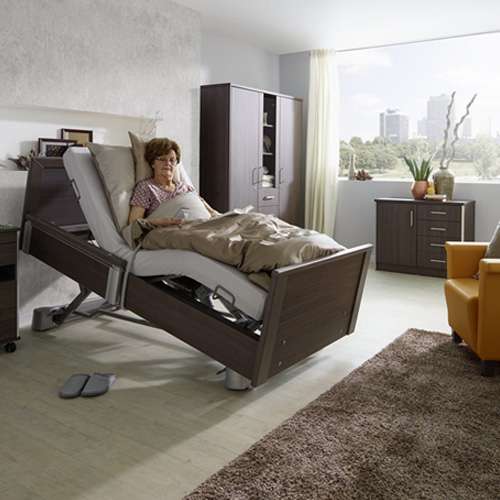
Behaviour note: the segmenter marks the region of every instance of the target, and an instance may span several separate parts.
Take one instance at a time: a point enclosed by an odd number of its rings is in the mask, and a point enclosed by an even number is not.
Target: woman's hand
[[[185,222],[184,221],[183,219],[175,218],[160,218],[156,219],[150,219],[147,221],[156,226],[163,227],[177,225],[181,225]]]

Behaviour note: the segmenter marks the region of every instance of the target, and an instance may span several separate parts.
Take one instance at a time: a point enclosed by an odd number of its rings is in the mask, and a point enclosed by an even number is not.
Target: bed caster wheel
[[[453,343],[458,344],[460,344],[462,341],[461,337],[454,331],[452,333],[452,339]]]
[[[4,348],[7,353],[11,353],[15,352],[17,347],[15,342],[8,342],[4,347]]]

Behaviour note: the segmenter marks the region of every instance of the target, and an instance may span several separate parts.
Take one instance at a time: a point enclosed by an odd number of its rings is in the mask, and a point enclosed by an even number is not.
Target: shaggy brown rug
[[[465,346],[453,345],[449,336],[438,333],[410,330],[385,349],[255,444],[247,451],[206,481],[186,498],[190,500],[201,499],[263,500],[276,499],[432,499],[500,499],[500,376],[485,378],[479,375],[479,363]]]

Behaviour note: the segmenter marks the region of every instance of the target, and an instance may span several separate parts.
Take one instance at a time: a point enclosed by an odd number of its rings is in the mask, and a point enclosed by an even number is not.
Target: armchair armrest
[[[500,274],[500,259],[498,258],[485,258],[480,261],[480,263],[479,267],[480,273],[487,274]]]
[[[447,254],[447,278],[471,278],[478,271],[480,261],[484,256],[489,243],[473,242],[446,242],[445,246]]]
[[[500,310],[499,306],[500,298],[500,259],[495,259],[489,258],[481,260],[479,268],[479,287],[478,320],[477,353],[481,359],[492,360],[500,359]]]

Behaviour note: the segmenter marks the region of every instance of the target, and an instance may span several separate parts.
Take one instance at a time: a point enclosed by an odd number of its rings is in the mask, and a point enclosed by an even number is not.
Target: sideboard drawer
[[[455,206],[447,205],[444,203],[441,205],[419,205],[417,208],[417,216],[418,220],[447,221],[452,221],[461,222],[461,206]]]
[[[417,259],[417,263],[419,267],[425,268],[438,269],[446,271],[446,259],[447,258],[428,254],[419,254]]]
[[[446,239],[438,237],[432,237],[420,236],[418,239],[418,249],[417,251],[419,255],[428,255],[433,257],[446,259],[445,245]]]
[[[437,237],[447,240],[462,240],[461,231],[461,226],[460,222],[438,221],[422,220],[418,222],[418,236]]]

